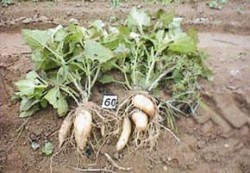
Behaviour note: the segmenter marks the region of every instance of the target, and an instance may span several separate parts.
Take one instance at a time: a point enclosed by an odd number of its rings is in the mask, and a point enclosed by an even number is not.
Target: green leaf
[[[122,55],[130,53],[130,50],[124,45],[126,44],[119,44],[119,46],[117,46],[117,47],[114,51],[115,54],[124,54]]]
[[[53,152],[53,148],[54,150],[53,144],[51,142],[47,142],[46,144],[45,142],[44,148],[43,146],[42,152],[47,156],[51,155]]]
[[[29,72],[26,76],[26,79],[21,80],[15,83],[15,84],[17,87],[19,91],[20,95],[28,95],[30,96],[34,94],[35,93],[35,89],[39,89],[37,88],[43,89],[47,88],[47,84],[45,84],[40,80],[38,79],[40,79],[37,73],[33,71]]]
[[[174,43],[169,45],[169,49],[167,50],[179,53],[183,53],[185,54],[190,53],[194,53],[197,49],[197,47],[195,43],[192,38],[188,36],[186,34],[174,40]]]
[[[167,26],[172,22],[175,15],[175,12],[173,11],[169,13],[167,13],[163,10],[161,9],[157,11],[156,16],[159,20],[160,21],[161,21],[164,26]]]
[[[98,31],[102,30],[105,25],[102,20],[94,20],[96,21],[92,22],[91,26],[95,27]]]
[[[23,97],[20,104],[20,111],[27,111],[33,106],[38,103],[39,103],[40,100],[34,99],[30,99],[26,97]]]
[[[20,118],[24,118],[28,117],[32,115],[39,110],[39,106],[37,104],[33,106],[29,109],[29,110],[21,112],[20,112],[19,116]]]
[[[197,44],[199,40],[198,38],[198,34],[196,30],[194,28],[190,28],[187,33],[189,37],[191,37],[195,44]]]
[[[56,87],[51,89],[50,89],[47,94],[46,94],[44,98],[56,109],[57,109],[57,114],[58,112],[59,116],[63,116],[67,113],[68,109],[68,104],[61,92],[59,88],[60,87]]]
[[[135,8],[131,8],[133,9],[131,10],[127,19],[129,25],[135,26],[139,27],[139,30],[142,31],[143,27],[146,26],[150,26],[151,24],[149,15],[143,11],[140,11]]]
[[[68,74],[69,70],[67,66],[63,67],[60,67],[57,73],[57,77],[56,82],[58,84],[62,84],[67,81],[68,77]]]
[[[50,35],[49,35],[47,30],[43,31],[44,30],[32,30],[24,29],[23,31],[22,29],[22,34],[25,41],[31,48],[34,51],[39,51],[43,50],[46,46],[47,43],[50,38]]]
[[[87,58],[93,61],[94,60],[96,60],[100,62],[101,63],[107,62],[109,60],[114,57],[114,56],[113,52],[109,49],[103,46],[99,43],[93,40],[89,40],[85,41],[85,54]]]
[[[174,36],[178,36],[178,35],[183,33],[182,29],[181,28],[181,24],[183,20],[183,18],[173,18],[172,22],[168,25],[169,31],[170,34]]]
[[[111,82],[116,82],[116,81],[113,76],[114,75],[109,74],[105,74],[101,76],[99,80],[99,82],[101,82],[102,84],[113,83]]]

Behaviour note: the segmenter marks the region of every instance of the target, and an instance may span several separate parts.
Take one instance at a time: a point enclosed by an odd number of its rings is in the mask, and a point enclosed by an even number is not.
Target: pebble
[[[40,149],[40,144],[35,142],[32,142],[31,146],[34,151],[36,151],[39,147]]]
[[[229,148],[229,144],[224,144],[225,149],[226,148]]]
[[[204,148],[205,146],[205,142],[203,141],[199,141],[197,144],[197,148],[200,149]]]
[[[15,25],[16,22],[12,20],[11,22],[10,20],[10,25]]]
[[[137,8],[140,9],[143,7],[140,5],[138,5]]]
[[[234,77],[240,73],[240,70],[236,69],[232,70],[231,69],[230,74],[233,78]]]
[[[26,24],[31,23],[32,19],[31,18],[27,18],[21,21],[23,22],[21,23]]]
[[[36,19],[41,15],[38,13],[34,15],[33,18],[34,19]]]
[[[45,16],[40,16],[38,19],[39,22],[47,21],[49,19]]]
[[[168,162],[169,161],[172,161],[172,158],[171,157],[167,157]]]
[[[117,152],[115,152],[113,156],[116,160],[119,160],[119,153]]]
[[[66,12],[67,16],[71,16],[72,15],[71,12],[67,12],[67,14]]]
[[[24,17],[20,17],[18,18],[14,21],[18,22],[23,20],[27,18]]]
[[[168,167],[167,166],[163,166],[163,169],[166,173],[168,171]]]
[[[79,21],[77,19],[73,18],[72,18],[68,21],[71,23],[75,24],[79,24]]]

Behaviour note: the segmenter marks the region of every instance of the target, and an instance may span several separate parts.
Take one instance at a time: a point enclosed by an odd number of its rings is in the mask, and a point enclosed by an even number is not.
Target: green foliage
[[[34,61],[37,72],[33,71],[27,74],[26,78],[15,83],[18,89],[15,95],[21,99],[20,113],[20,117],[25,117],[30,116],[38,110],[45,107],[49,104],[53,106],[56,109],[59,116],[64,116],[68,111],[68,103],[67,101],[69,97],[73,98],[77,103],[81,100],[88,100],[91,95],[91,90],[99,75],[101,67],[110,60],[114,58],[113,52],[98,42],[103,34],[104,34],[102,21],[95,21],[88,29],[74,25],[70,25],[67,27],[59,26],[53,29],[45,30],[23,30],[23,35],[25,42],[29,45],[32,50],[32,60]],[[85,82],[85,86],[81,84]]]
[[[76,25],[71,25],[64,27],[60,25],[55,28],[43,31],[39,30],[23,30],[23,34],[25,42],[32,48],[32,59],[35,64],[36,70],[29,73],[26,78],[16,83],[18,90],[16,94],[21,99],[20,116],[25,117],[32,115],[35,111],[45,107],[49,104],[55,108],[60,116],[64,116],[68,110],[68,98],[72,98],[78,103],[82,100],[89,100],[91,94],[91,90],[97,80],[102,83],[116,83],[123,84],[127,89],[134,90],[146,90],[152,93],[157,93],[162,88],[170,92],[171,98],[167,100],[160,100],[160,107],[166,114],[168,124],[173,127],[173,117],[188,110],[194,112],[200,99],[198,90],[199,90],[198,78],[203,77],[207,78],[211,77],[211,72],[204,64],[206,55],[198,50],[197,46],[198,38],[197,33],[192,29],[185,33],[181,27],[182,18],[174,18],[174,12],[165,12],[161,9],[154,15],[148,15],[146,12],[133,8],[125,21],[121,21],[118,27],[107,25],[100,20],[93,21],[88,28]],[[124,79],[116,79],[117,75],[111,72],[111,70],[117,70],[123,75]]]
[[[113,7],[117,7],[120,6],[120,2],[122,1],[118,0],[111,0],[111,4]]]
[[[12,0],[3,0],[1,1],[3,6],[6,7],[12,4],[13,4]]]
[[[45,142],[44,148],[43,146],[42,152],[47,156],[51,155],[53,152],[53,148],[54,150],[53,144],[51,142],[47,142],[46,144]]]
[[[104,38],[106,44],[110,44],[110,38],[112,41],[113,49],[117,57],[115,62],[112,62],[114,67],[120,71],[121,71],[124,76],[125,81],[122,82],[126,87],[132,90],[146,90],[155,93],[162,87],[170,91],[172,100],[163,100],[162,105],[169,108],[170,106],[181,112],[188,112],[184,109],[191,109],[192,113],[199,100],[199,91],[198,78],[201,77],[209,78],[212,74],[210,70],[204,65],[204,62],[206,55],[198,50],[197,45],[197,33],[192,29],[185,33],[181,28],[182,18],[174,18],[174,12],[167,13],[161,10],[157,12],[154,18],[157,20],[152,20],[150,16],[146,13],[133,8],[127,18],[126,25],[116,28],[117,32],[116,34],[110,33],[108,39]],[[112,82],[116,82],[115,77],[110,74],[105,74],[101,82],[105,83]]]
[[[208,6],[212,9],[222,9],[222,5],[226,3],[227,3],[228,0],[212,0],[208,2]]]

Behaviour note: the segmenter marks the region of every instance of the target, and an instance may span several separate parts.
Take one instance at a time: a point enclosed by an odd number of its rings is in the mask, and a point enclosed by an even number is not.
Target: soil
[[[221,10],[211,9],[206,5],[206,1],[191,1],[187,3],[179,3],[167,5],[138,2],[127,2],[116,8],[111,8],[110,2],[104,1],[100,2],[64,1],[53,2],[49,1],[35,2],[28,1],[22,2],[17,2],[13,5],[6,8],[0,7],[0,143],[0,173],[32,173],[37,172],[46,173],[51,171],[61,173],[81,172],[80,168],[104,168],[121,172],[108,162],[103,152],[108,152],[118,165],[125,167],[131,167],[134,173],[186,172],[223,173],[250,173],[250,167],[250,36],[250,0],[233,0],[226,3]],[[151,11],[155,11],[160,8],[171,10],[175,9],[176,15],[184,17],[184,24],[185,28],[192,26],[199,30],[199,47],[208,53],[209,57],[206,62],[214,72],[213,78],[210,82],[201,80],[201,91],[207,106],[199,109],[197,115],[190,117],[182,117],[177,121],[178,127],[177,137],[182,141],[178,142],[167,132],[162,129],[158,147],[150,153],[146,147],[131,153],[132,148],[128,147],[120,153],[114,153],[115,141],[111,141],[102,147],[98,159],[89,147],[84,154],[79,154],[72,145],[68,144],[59,152],[57,148],[57,131],[62,121],[52,108],[40,111],[28,119],[22,119],[18,117],[19,103],[10,99],[15,89],[13,83],[24,76],[26,72],[32,69],[33,65],[30,59],[30,49],[24,44],[21,34],[21,29],[26,28],[42,29],[52,27],[60,23],[67,24],[73,18],[83,25],[94,19],[101,18],[112,23],[115,18],[123,18],[133,5]],[[43,146],[45,142],[50,141],[55,145],[54,157],[46,157],[42,152],[41,148],[35,151],[31,148],[31,140]],[[124,97],[124,91],[118,86],[109,86],[105,88],[100,86],[95,91],[95,102],[100,103],[103,89],[115,94],[120,98]]]

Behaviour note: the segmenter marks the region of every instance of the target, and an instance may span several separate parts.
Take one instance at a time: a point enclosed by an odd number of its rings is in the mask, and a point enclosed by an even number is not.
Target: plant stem
[[[151,77],[151,75],[155,65],[155,61],[154,58],[151,64],[148,72],[146,76],[145,86],[149,86],[148,85],[150,81],[149,81]]]
[[[90,87],[92,88],[94,85],[99,75],[101,67],[101,65],[98,65],[97,69],[95,73],[95,75],[93,79]]]
[[[173,70],[175,69],[175,66],[170,69],[166,70],[160,75],[159,76],[152,84],[148,89],[148,91],[150,91],[157,86],[161,79],[164,77]]]
[[[137,45],[135,53],[135,57],[132,68],[132,80],[134,85],[137,85],[137,81],[136,72],[138,70],[137,67],[137,61],[138,57],[139,45]]]

